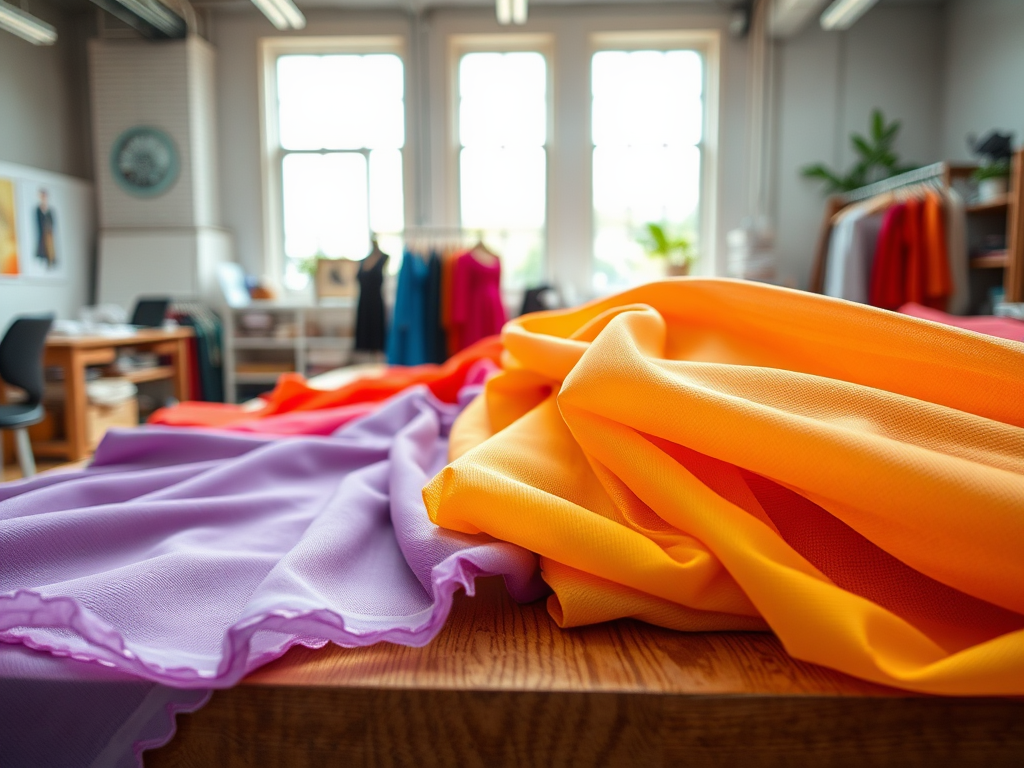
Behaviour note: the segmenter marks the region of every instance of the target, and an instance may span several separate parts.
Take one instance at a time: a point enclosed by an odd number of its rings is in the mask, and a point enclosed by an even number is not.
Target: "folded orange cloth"
[[[483,532],[537,551],[554,594],[548,608],[563,627],[628,616],[680,629],[772,628],[792,656],[880,683],[941,694],[1024,694],[1024,346],[856,304],[754,283],[686,278],[644,286],[576,309],[525,316],[506,324],[504,369],[457,421],[451,439],[452,462],[423,491],[431,519],[462,532]]]
[[[415,384],[425,384],[442,401],[455,402],[470,370],[482,360],[499,361],[502,351],[502,344],[498,336],[480,340],[440,365],[430,364],[409,367],[397,366],[386,369],[383,373],[361,377],[337,389],[321,390],[310,387],[303,376],[296,374],[285,374],[280,377],[276,387],[265,399],[265,404],[257,410],[249,410],[237,405],[219,403],[185,402],[155,411],[148,423],[175,426],[222,427],[285,413],[333,408],[357,403],[380,402]]]

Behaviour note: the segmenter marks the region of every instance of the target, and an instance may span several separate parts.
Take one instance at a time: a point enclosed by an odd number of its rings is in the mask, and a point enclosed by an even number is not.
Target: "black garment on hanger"
[[[426,285],[425,318],[427,357],[428,361],[439,364],[445,362],[448,356],[447,343],[447,335],[443,325],[441,316],[442,310],[441,298],[442,266],[439,254],[435,251],[430,254],[428,261],[428,275]]]
[[[357,278],[360,286],[357,306],[355,335],[355,351],[382,352],[385,346],[386,333],[385,324],[385,311],[382,290],[385,266],[389,258],[387,254],[381,252],[373,265],[367,266],[367,262],[372,258],[373,254],[360,262]]]

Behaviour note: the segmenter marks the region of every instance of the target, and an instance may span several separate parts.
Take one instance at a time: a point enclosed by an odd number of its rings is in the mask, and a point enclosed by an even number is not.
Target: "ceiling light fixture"
[[[836,0],[820,15],[820,24],[823,29],[832,31],[848,29],[865,13],[879,1],[877,0]]]
[[[306,27],[306,20],[304,16],[292,0],[252,0],[253,4],[266,16],[277,29],[282,30],[294,29],[298,30]]]
[[[528,0],[496,0],[496,14],[497,20],[500,25],[508,25],[512,24],[521,25],[525,24],[527,20],[528,10]]]
[[[0,0],[0,28],[5,30],[35,45],[53,45],[57,39],[57,31],[53,26],[39,19],[4,1]]]
[[[156,39],[182,39],[187,36],[188,26],[183,18],[158,0],[92,0],[93,3],[130,26],[147,38]]]

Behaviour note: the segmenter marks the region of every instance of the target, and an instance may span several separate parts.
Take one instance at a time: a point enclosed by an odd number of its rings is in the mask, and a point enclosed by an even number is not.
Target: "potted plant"
[[[1008,193],[1008,180],[1010,173],[1010,164],[1008,160],[998,160],[981,165],[971,177],[978,185],[978,202],[984,203],[999,199]]]
[[[667,276],[684,276],[688,274],[690,267],[696,259],[697,255],[690,239],[682,235],[673,235],[668,233],[665,225],[654,223],[647,223],[645,234],[637,240],[644,248],[648,256],[655,259],[664,260]]]

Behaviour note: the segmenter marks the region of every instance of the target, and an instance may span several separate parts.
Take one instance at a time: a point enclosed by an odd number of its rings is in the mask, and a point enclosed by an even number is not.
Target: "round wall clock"
[[[164,193],[176,180],[179,170],[178,152],[173,140],[161,130],[146,126],[140,126],[125,130],[114,143],[111,154],[111,168],[114,178],[125,191],[138,197],[152,197]]]

